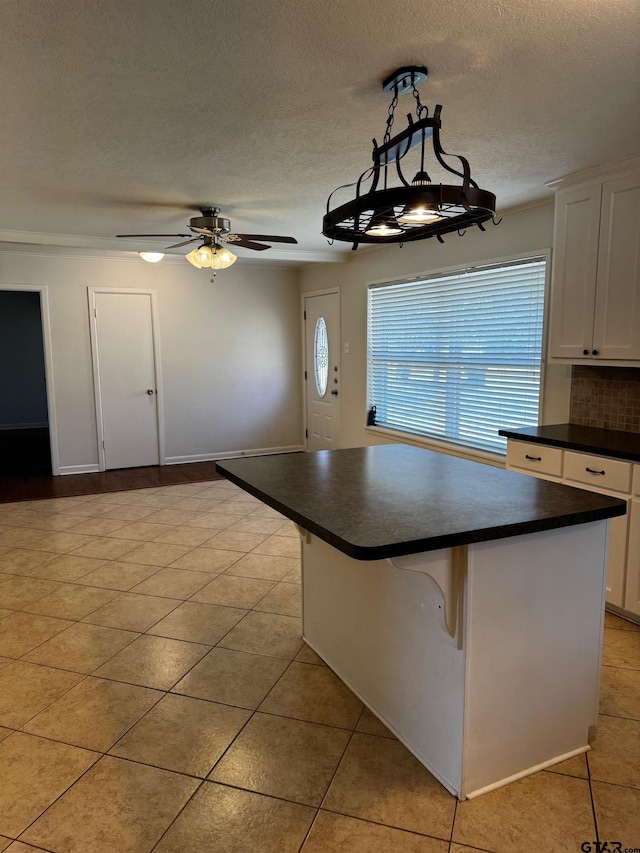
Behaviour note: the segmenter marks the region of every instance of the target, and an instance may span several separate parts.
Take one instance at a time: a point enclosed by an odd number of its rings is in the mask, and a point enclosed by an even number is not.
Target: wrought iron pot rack
[[[485,231],[483,224],[491,219],[495,223],[496,195],[480,188],[471,176],[468,160],[464,156],[447,154],[442,147],[440,140],[442,106],[437,105],[432,116],[428,116],[428,108],[421,104],[416,87],[427,78],[427,68],[411,66],[397,70],[383,82],[383,90],[393,94],[388,115],[386,132],[382,145],[373,140],[373,165],[360,176],[357,182],[339,187],[329,197],[323,223],[323,234],[330,239],[353,243],[353,250],[360,244],[406,243],[436,237],[441,243],[443,235],[476,226]],[[400,134],[390,137],[398,96],[411,91],[416,101],[416,120],[408,113],[408,125]],[[432,184],[424,165],[427,143],[430,138],[436,162],[448,172],[462,179],[461,185]],[[402,171],[401,161],[411,149],[420,145],[420,168],[413,180],[408,182]],[[333,209],[329,207],[336,191],[356,186],[355,198]],[[449,165],[444,158],[453,156],[460,162],[460,169]],[[400,183],[390,187],[390,181],[395,180],[394,171]]]

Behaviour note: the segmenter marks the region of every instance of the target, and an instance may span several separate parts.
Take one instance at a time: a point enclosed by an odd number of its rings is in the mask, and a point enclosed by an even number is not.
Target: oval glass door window
[[[327,391],[328,373],[328,340],[326,323],[323,317],[319,316],[316,323],[314,341],[314,369],[316,385],[319,396],[323,397]]]

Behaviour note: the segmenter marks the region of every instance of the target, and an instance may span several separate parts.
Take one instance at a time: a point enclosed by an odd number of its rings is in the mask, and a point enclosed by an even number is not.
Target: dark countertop
[[[225,460],[216,464],[219,473],[319,537],[354,559],[373,560],[536,532],[623,515],[627,509],[624,501],[486,465],[406,445],[381,446]]]
[[[500,429],[499,434],[513,439],[590,453],[636,462],[640,462],[640,433],[634,433],[568,424],[550,425],[517,429]]]

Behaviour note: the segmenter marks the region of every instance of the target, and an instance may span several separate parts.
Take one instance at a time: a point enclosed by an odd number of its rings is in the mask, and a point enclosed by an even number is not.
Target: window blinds
[[[538,413],[546,258],[531,258],[514,262],[462,271],[417,281],[370,286],[369,291],[368,334],[368,403],[377,407],[376,424],[390,428],[504,454],[507,441],[496,434],[499,428],[538,425]]]

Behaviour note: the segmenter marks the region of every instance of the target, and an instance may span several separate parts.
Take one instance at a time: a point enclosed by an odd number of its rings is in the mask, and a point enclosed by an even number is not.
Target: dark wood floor
[[[51,463],[50,436],[48,427],[15,429],[0,429],[0,478],[16,476],[51,475]]]
[[[0,502],[20,501],[98,493],[208,481],[223,478],[215,471],[215,462],[199,462],[167,466],[157,466],[114,470],[104,472],[53,477],[49,474],[28,473],[19,473],[4,470],[0,472]]]

